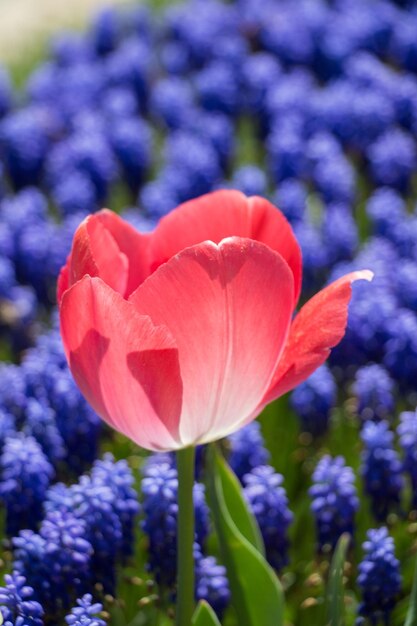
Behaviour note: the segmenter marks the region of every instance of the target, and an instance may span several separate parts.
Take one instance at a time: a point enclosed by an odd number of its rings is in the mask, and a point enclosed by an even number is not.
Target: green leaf
[[[235,493],[237,486],[232,474],[216,450],[212,445],[208,460],[211,465],[209,476],[208,495],[223,560],[226,566],[232,594],[232,603],[237,614],[239,626],[283,626],[284,601],[282,589],[278,578],[263,556],[257,549],[252,525],[247,522],[252,518],[243,497],[238,498]]]
[[[249,509],[243,495],[240,483],[236,476],[219,453],[216,453],[216,466],[221,482],[225,504],[239,531],[253,546],[260,553],[265,557],[265,549],[263,539],[256,521],[252,513]]]
[[[410,597],[410,602],[407,613],[406,620],[404,626],[417,626],[417,558],[416,558],[414,574],[413,583],[411,592]]]
[[[344,622],[344,595],[343,576],[345,560],[350,538],[349,534],[343,534],[340,538],[338,542],[331,562],[326,597],[326,609],[327,615],[326,624],[333,626],[343,626]]]
[[[192,626],[221,626],[219,621],[214,611],[206,601],[201,600],[198,605],[193,616],[192,621]]]

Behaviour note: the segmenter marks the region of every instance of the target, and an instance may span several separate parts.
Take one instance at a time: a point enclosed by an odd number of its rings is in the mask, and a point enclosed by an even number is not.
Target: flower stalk
[[[177,591],[176,614],[176,626],[191,626],[194,607],[194,556],[193,552],[194,538],[194,515],[193,496],[195,453],[195,446],[177,451],[178,492],[177,543]]]

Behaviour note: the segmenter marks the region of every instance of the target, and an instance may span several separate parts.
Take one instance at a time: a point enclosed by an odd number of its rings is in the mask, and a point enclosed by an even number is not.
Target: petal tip
[[[353,273],[352,282],[353,282],[357,280],[365,280],[369,282],[373,280],[374,276],[374,272],[370,270],[366,269],[367,270],[360,270]]]

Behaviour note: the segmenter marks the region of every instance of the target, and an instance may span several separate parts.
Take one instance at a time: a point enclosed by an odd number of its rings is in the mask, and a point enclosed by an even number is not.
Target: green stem
[[[194,558],[193,554],[194,534],[194,516],[193,495],[195,452],[194,446],[177,451],[178,491],[177,549],[177,587],[176,620],[176,626],[191,626],[194,609]]]

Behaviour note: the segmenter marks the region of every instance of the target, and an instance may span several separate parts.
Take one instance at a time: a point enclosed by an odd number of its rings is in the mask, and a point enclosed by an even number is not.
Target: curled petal
[[[143,447],[151,450],[174,449],[178,446],[178,431],[182,400],[182,386],[179,368],[177,347],[173,338],[166,328],[154,325],[148,316],[139,315],[132,304],[125,300],[100,279],[86,276],[63,294],[60,309],[61,332],[68,361],[73,376],[84,396],[100,416],[113,427]]]
[[[104,210],[89,216],[80,224],[75,233],[71,253],[68,259],[65,272],[61,278],[58,287],[58,302],[65,289],[74,284],[87,274],[100,277],[104,282],[124,296],[128,295],[148,276],[148,236],[140,233],[114,213],[108,210]]]
[[[90,215],[82,222],[75,233],[71,255],[69,270],[69,281],[71,286],[87,274],[91,276],[99,276],[108,285],[120,293],[124,294],[127,282],[128,262],[126,257],[120,250],[116,242],[110,232],[101,222],[98,215]]]
[[[126,257],[128,261],[128,271],[125,295],[126,299],[149,275],[149,264],[148,253],[150,235],[146,233],[141,233],[112,211],[105,209],[96,214],[98,219],[101,223],[111,234],[119,249]]]
[[[222,239],[234,236],[253,239],[262,242],[281,255],[291,268],[294,278],[294,304],[298,299],[301,287],[302,264],[300,248],[289,223],[281,212],[268,201],[259,197],[247,198],[243,193],[233,190],[220,190],[185,203],[163,218],[151,236],[150,251],[150,267],[151,271],[185,248],[207,240],[219,243]]]
[[[66,264],[61,268],[57,283],[57,301],[59,304],[64,293],[69,287],[69,271],[71,260],[70,254],[67,259]]]
[[[149,315],[155,325],[165,325],[171,332],[178,347],[183,388],[183,403],[180,424],[180,436],[183,445],[206,442],[220,438],[236,430],[258,405],[268,388],[285,343],[291,319],[293,298],[293,274],[281,256],[263,244],[252,240],[233,237],[218,243],[206,242],[187,248],[161,266],[129,297],[140,315]]]
[[[337,345],[343,337],[346,329],[349,303],[352,291],[351,283],[359,279],[372,280],[373,274],[368,270],[363,270],[350,273],[337,280],[319,292],[304,305],[292,323],[286,346],[269,389],[262,402],[263,406],[295,387],[307,378],[328,358],[331,348]]]

